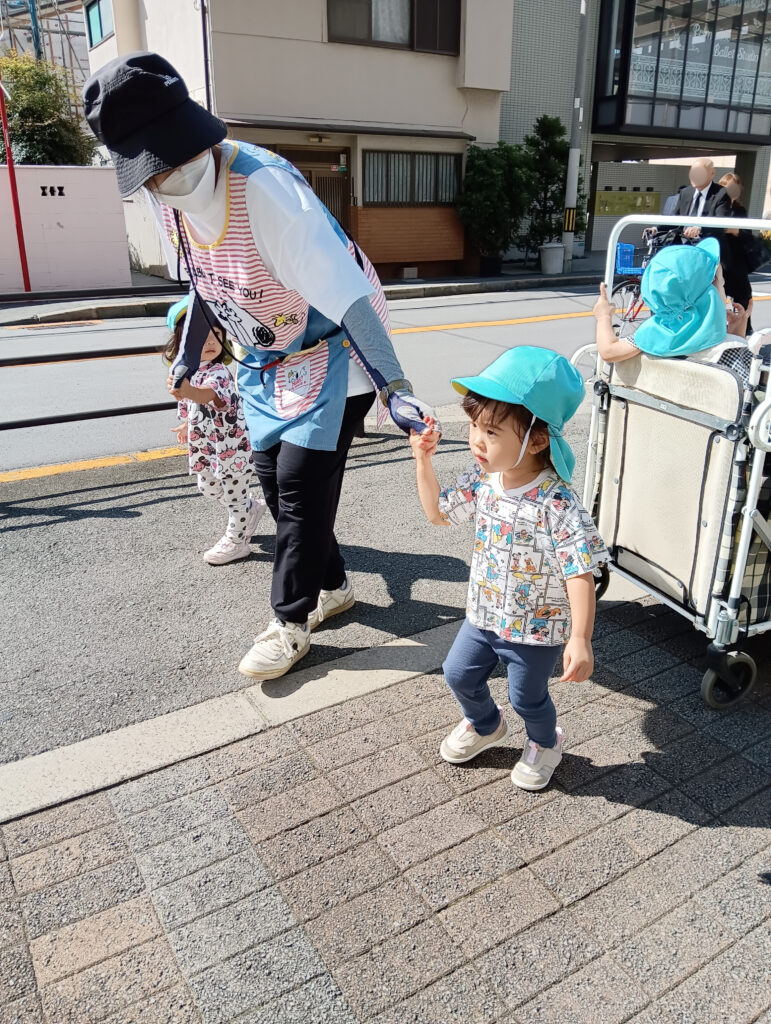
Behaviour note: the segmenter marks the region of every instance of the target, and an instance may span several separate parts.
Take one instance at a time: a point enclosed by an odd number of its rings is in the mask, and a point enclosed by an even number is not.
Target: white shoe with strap
[[[271,679],[280,677],[289,671],[293,665],[306,655],[310,648],[310,629],[307,624],[281,623],[275,618],[266,629],[256,637],[253,646],[241,660],[238,669],[244,675],[259,679]]]
[[[311,630],[315,629],[325,621],[350,609],[355,602],[354,592],[350,579],[346,576],[342,586],[334,590],[321,590],[318,601],[317,608],[308,615],[308,624]]]
[[[487,748],[502,745],[507,735],[508,728],[502,713],[502,709],[499,705],[500,720],[496,729],[492,734],[480,735],[465,717],[443,740],[440,746],[440,755],[445,761],[455,764],[465,763],[475,757]]]
[[[555,769],[561,761],[565,738],[564,730],[557,726],[557,744],[553,747],[543,747],[528,738],[523,749],[521,758],[512,771],[511,780],[517,787],[530,791],[537,791],[546,787],[549,783]]]

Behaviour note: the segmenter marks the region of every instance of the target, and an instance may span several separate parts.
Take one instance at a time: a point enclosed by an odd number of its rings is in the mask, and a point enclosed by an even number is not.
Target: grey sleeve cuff
[[[403,372],[395,353],[390,339],[379,317],[373,308],[368,297],[362,297],[354,302],[343,316],[342,327],[346,332],[353,346],[370,372],[375,371],[373,376],[378,387],[403,377]],[[378,381],[378,376],[384,379]]]

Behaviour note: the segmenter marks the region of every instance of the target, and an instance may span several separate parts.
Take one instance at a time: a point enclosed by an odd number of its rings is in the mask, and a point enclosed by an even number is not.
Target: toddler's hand
[[[607,318],[611,318],[615,310],[615,306],[608,300],[606,284],[601,282],[600,287],[600,295],[596,301],[592,312],[597,321]]]
[[[187,423],[183,422],[169,429],[173,432],[177,434],[177,441],[180,445],[187,439]]]
[[[182,380],[176,388],[174,385],[174,381],[171,374],[167,379],[167,389],[174,398],[178,400],[181,400],[189,397],[190,384],[187,379]]]
[[[590,642],[577,637],[571,637],[564,648],[563,661],[564,672],[559,681],[567,681],[584,682],[589,678],[593,670],[594,658]]]
[[[437,449],[441,434],[435,427],[435,420],[429,416],[426,421],[426,428],[423,432],[419,433],[414,430],[410,432],[409,439],[413,454],[416,459],[431,458],[435,453]]]
[[[746,335],[748,321],[751,315],[753,300],[751,299],[746,310],[740,303],[733,302],[731,309],[726,309],[727,321],[727,333],[745,338]]]

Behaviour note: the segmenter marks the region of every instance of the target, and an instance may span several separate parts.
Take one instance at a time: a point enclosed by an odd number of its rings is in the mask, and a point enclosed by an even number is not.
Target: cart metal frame
[[[722,709],[733,705],[750,691],[755,682],[757,668],[753,659],[737,648],[741,640],[771,630],[771,621],[740,624],[740,604],[750,548],[755,534],[771,553],[771,528],[758,508],[766,454],[771,448],[771,387],[759,403],[754,401],[762,373],[771,374],[771,364],[756,354],[752,361],[748,383],[744,388],[741,414],[735,422],[726,422],[695,412],[689,417],[689,410],[677,409],[677,414],[703,424],[710,418],[710,424],[732,439],[746,442],[749,473],[746,496],[740,519],[741,531],[735,554],[727,598],[709,601],[707,618],[692,613],[650,584],[610,561],[610,569],[686,618],[712,641],[708,650],[708,668],[702,683],[702,696],[711,707]],[[602,369],[606,366],[593,344],[578,349],[571,359],[575,365],[592,354],[596,361],[583,501],[591,509],[601,486],[602,454],[605,445],[600,445],[600,412],[607,408],[611,395],[629,400],[629,391],[608,381]],[[631,226],[648,227],[654,219],[659,226],[704,226],[703,218],[634,215],[621,218],[611,231],[605,270],[605,282],[608,294],[612,293],[616,262],[616,245],[623,230]],[[742,230],[771,230],[771,219],[741,219]],[[709,218],[709,228],[737,228],[737,220],[731,218]],[[666,403],[635,394],[633,401],[666,411]],[[598,597],[606,590],[608,579],[607,575],[598,587]],[[752,339],[771,334],[770,328],[755,333]]]

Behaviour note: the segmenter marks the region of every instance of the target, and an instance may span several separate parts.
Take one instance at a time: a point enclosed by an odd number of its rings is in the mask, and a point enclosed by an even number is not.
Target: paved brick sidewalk
[[[681,619],[658,606],[606,604],[595,634],[598,668],[592,684],[554,684],[553,692],[571,743],[551,789],[539,795],[514,790],[508,777],[523,737],[520,727],[510,730],[509,748],[490,751],[467,766],[451,767],[438,759],[438,740],[459,717],[439,675],[424,676],[320,712],[170,769],[4,826],[0,846],[0,1024],[186,1024],[237,1020],[246,1024],[522,1024],[533,1021],[567,1024],[701,1024],[771,1022],[771,691],[766,683],[739,711],[720,715],[706,710],[697,692],[702,670],[689,661],[704,644]]]

